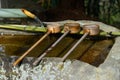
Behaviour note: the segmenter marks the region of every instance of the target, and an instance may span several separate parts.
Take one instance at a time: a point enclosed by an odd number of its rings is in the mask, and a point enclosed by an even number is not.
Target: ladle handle
[[[51,32],[52,31],[48,31],[44,36],[41,37],[43,38],[41,38],[32,46],[20,57],[13,63],[13,66],[16,66],[27,54],[37,46],[40,42],[44,40],[44,38],[46,38]]]
[[[50,51],[63,39],[70,31],[66,31],[59,39],[46,50],[41,56],[36,59],[33,63],[34,66],[37,65],[40,60]]]
[[[88,32],[84,34],[77,42],[67,53],[63,56],[62,61],[63,61],[67,58],[68,54],[69,56],[70,54],[78,45],[79,44],[80,44],[89,33],[90,32]]]

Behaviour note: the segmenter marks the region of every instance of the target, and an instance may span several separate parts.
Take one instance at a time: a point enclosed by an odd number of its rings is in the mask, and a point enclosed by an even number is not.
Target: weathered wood
[[[100,49],[101,53],[98,51],[95,53],[99,55],[98,56],[94,56],[93,62],[89,63],[95,65],[99,65],[95,63],[101,63],[103,60],[107,55],[106,51],[104,51],[104,49],[108,49],[107,51],[109,51],[108,46],[111,44],[112,46],[111,40],[109,41],[110,40],[105,40],[105,41],[101,39],[102,40],[95,40],[94,42],[94,39],[92,40],[91,41],[88,37],[88,39],[86,39],[80,44],[78,46],[68,57],[67,59],[78,59],[80,56],[81,58],[86,55],[87,55],[88,52],[88,54],[88,56],[85,58],[83,59],[86,59],[88,58],[92,56],[90,55],[89,54],[89,53],[92,54],[88,51],[94,48],[96,52],[97,48],[101,48],[99,46],[102,46],[102,49]],[[16,35],[12,36],[0,36],[0,44],[2,44],[5,48],[5,53],[8,55],[15,55],[19,56],[27,50],[32,44],[38,40],[38,36],[21,36],[23,35],[17,36],[19,35],[15,36]],[[65,55],[68,50],[74,45],[81,36],[79,35],[69,35],[67,36],[55,47],[45,56],[48,57],[63,57],[63,55]],[[42,54],[45,50],[57,40],[62,34],[52,34],[48,37],[41,43],[32,51],[30,52],[28,56],[33,57],[37,57]],[[98,54],[105,55],[101,57],[100,56],[100,55]],[[106,48],[105,44],[108,45],[107,48]],[[41,36],[44,34],[39,35]],[[98,46],[99,47],[96,47],[94,46]],[[91,60],[87,60],[89,61]]]
[[[66,38],[65,36],[64,40],[63,38],[60,43],[59,42],[57,46],[56,44],[56,48],[55,46],[52,51],[51,50],[49,54],[46,55],[52,57],[54,56],[55,57],[59,56],[67,50],[67,49],[71,44],[72,43],[76,40],[72,38],[67,36]]]
[[[84,53],[84,55],[80,57],[80,61],[81,60],[88,63],[98,66],[98,64],[102,63],[105,59],[107,55],[109,52],[110,47],[112,46],[113,42],[112,40],[101,40],[103,41],[98,41],[92,46],[91,47],[88,51]]]
[[[90,40],[84,40],[83,42],[79,44],[77,48],[68,56],[68,59],[77,59],[81,56],[88,50],[89,50],[89,48],[93,45],[94,45],[95,42]]]

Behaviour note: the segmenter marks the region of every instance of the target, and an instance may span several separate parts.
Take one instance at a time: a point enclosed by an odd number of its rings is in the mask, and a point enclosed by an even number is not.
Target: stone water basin
[[[86,39],[80,44],[78,46],[68,57],[67,59],[74,59],[81,60],[88,63],[93,64],[95,66],[97,66],[104,61],[109,52],[111,48],[114,43],[114,38],[109,39],[109,38],[102,37],[96,38],[93,37],[89,38],[89,37]],[[1,52],[2,52],[9,56],[19,56],[21,55],[31,47],[39,38],[43,36],[44,33],[39,33],[39,35],[4,35],[0,36],[0,42]],[[46,57],[61,57],[65,55],[70,49],[78,40],[82,35],[77,35],[75,34],[71,35],[69,34],[63,39],[59,43],[55,48],[46,55]],[[35,48],[26,56],[31,57],[37,57],[39,56],[57,40],[62,34],[51,34]]]
[[[98,39],[99,38],[88,38],[86,39],[80,44],[78,46],[68,57],[66,61],[64,62],[59,61],[59,58],[63,56],[74,44],[81,36],[82,35],[68,35],[47,55],[45,56],[49,58],[47,58],[43,59],[39,65],[35,67],[32,68],[28,65],[30,64],[22,64],[19,68],[17,67],[13,68],[14,71],[10,71],[13,72],[15,71],[15,75],[11,73],[12,77],[8,77],[12,80],[13,80],[14,77],[14,80],[46,80],[72,80],[104,80],[119,80],[119,75],[120,68],[118,62],[119,64],[119,49],[115,49],[118,48],[119,48],[119,44],[115,44],[118,43],[119,43],[119,37],[115,38],[104,38],[102,37]],[[18,35],[13,37],[13,34],[12,36],[10,35],[2,36],[0,37],[1,51],[3,53],[5,53],[10,56],[19,56],[23,53],[39,39],[44,33],[39,34],[41,35],[24,36]],[[32,51],[30,53],[28,56],[31,57],[36,57],[40,55],[55,41],[56,41],[61,34],[56,34],[54,35],[50,35]],[[95,23],[99,24],[101,29],[105,31],[119,31],[119,30],[115,28],[108,25],[103,24],[103,23],[91,21],[76,21],[79,22],[81,25],[86,24]],[[1,79],[4,79],[8,76],[4,75],[3,75]],[[61,22],[59,23],[64,23],[68,21],[63,21],[65,22]],[[5,75],[5,71],[3,68],[4,73]],[[109,27],[109,29],[107,28],[105,27]],[[10,76],[10,75],[11,74],[7,75]],[[60,57],[58,58],[55,57]],[[37,75],[42,75],[40,76]]]

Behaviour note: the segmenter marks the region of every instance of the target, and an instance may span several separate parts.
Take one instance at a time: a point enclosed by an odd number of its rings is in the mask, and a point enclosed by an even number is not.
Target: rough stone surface
[[[66,60],[65,62],[61,62],[60,58],[47,58],[43,59],[43,60],[39,65],[35,67],[31,67],[27,64],[25,64],[19,67],[20,68],[16,67],[12,68],[12,73],[6,76],[6,71],[1,65],[0,70],[0,79],[3,80],[120,80],[120,47],[120,37],[118,37],[115,39],[115,43],[112,48],[105,61],[98,67],[96,67],[84,62],[76,60]],[[100,22],[90,21],[86,21],[84,20],[80,21],[76,21],[66,20],[68,21],[57,22],[60,23],[62,25],[67,22],[79,22],[81,26],[85,25],[86,24],[96,24],[100,25],[100,29],[101,29],[107,32],[112,31],[120,31],[120,30],[117,29],[113,27]],[[10,77],[7,77],[8,76]]]
[[[120,80],[120,48],[119,50],[120,46],[120,37],[117,37],[115,40],[115,42],[111,50],[106,59],[99,67],[95,67],[86,63],[78,61],[75,61],[70,65],[74,66],[73,69],[74,71],[73,72],[75,73],[71,74],[75,76],[78,77],[73,80]],[[81,26],[88,24],[96,24],[100,26],[100,29],[106,32],[112,32],[110,31],[116,32],[120,32],[120,30],[112,26],[105,24],[101,22],[93,21],[89,21],[83,20],[77,21],[68,20],[64,21],[61,21],[60,24],[63,25],[64,23],[71,22],[76,22],[80,23]]]

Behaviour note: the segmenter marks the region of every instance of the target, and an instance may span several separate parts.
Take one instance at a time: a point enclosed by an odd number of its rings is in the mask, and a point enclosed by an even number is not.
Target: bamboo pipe
[[[24,9],[21,9],[22,12],[27,16],[34,19],[36,16],[32,13]]]
[[[34,19],[35,18],[37,17],[32,13],[25,9],[0,9],[0,17],[3,18],[25,18],[29,17]]]
[[[23,30],[24,31],[24,27],[21,25],[16,25],[18,26],[11,24],[13,25],[9,24],[10,25],[6,24],[8,25],[4,24],[1,24],[0,27],[1,28],[14,29],[19,30]],[[24,25],[26,26],[26,30],[25,28],[26,31],[30,31],[34,32],[32,31],[37,32],[46,32],[46,29],[43,27],[37,27],[37,28],[33,30],[33,29],[35,27],[33,26]],[[120,36],[120,31],[115,32],[113,31],[114,32],[110,31],[112,32],[107,32],[101,31],[98,36],[106,36],[110,37],[111,36]],[[82,31],[77,34],[79,34],[83,35],[83,31]],[[60,32],[60,33],[64,33],[64,30]],[[32,27],[33,27],[32,29],[31,27]]]
[[[37,16],[25,9],[0,9],[0,18],[27,18],[28,17],[34,19],[36,21],[40,24],[41,24],[42,27],[43,25],[43,24],[39,18]]]
[[[118,32],[100,32],[100,36],[120,36],[120,31]]]
[[[60,28],[59,24],[51,24],[53,25],[48,25],[47,28],[48,30],[46,34],[41,38],[31,47],[20,57],[13,63],[13,66],[15,66],[28,54],[30,54],[28,53],[32,50],[41,42],[51,33],[56,33],[60,32]]]
[[[40,23],[42,27],[44,27],[43,23],[41,21],[37,16],[25,9],[21,9],[22,12],[27,16],[33,19],[39,23],[39,25]]]

